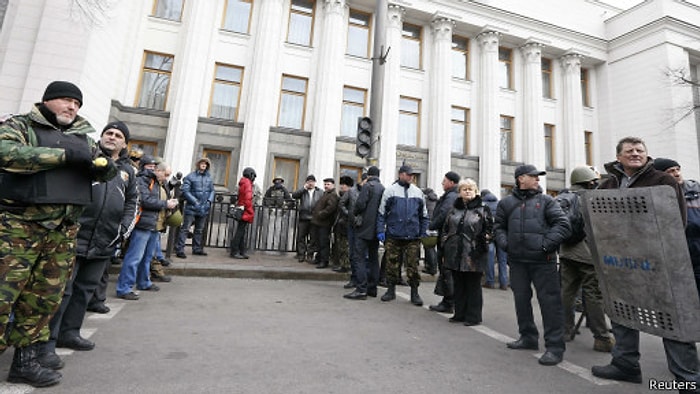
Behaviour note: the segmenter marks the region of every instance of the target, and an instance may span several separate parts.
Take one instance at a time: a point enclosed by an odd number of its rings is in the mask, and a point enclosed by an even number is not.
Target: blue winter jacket
[[[425,236],[428,228],[429,220],[423,192],[415,185],[397,181],[384,190],[377,217],[377,233],[385,232],[386,238],[405,240],[415,240]]]
[[[184,178],[181,190],[184,198],[187,202],[185,206],[184,215],[207,216],[215,195],[215,191],[212,179],[209,173],[209,168],[203,172],[196,170],[189,174]]]

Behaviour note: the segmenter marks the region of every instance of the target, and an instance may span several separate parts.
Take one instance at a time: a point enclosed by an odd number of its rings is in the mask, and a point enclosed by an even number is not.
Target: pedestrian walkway
[[[250,259],[234,259],[230,257],[227,248],[205,248],[207,256],[191,255],[189,246],[186,250],[187,259],[176,258],[174,252],[170,258],[173,264],[166,268],[167,275],[182,276],[268,279],[347,281],[350,273],[336,273],[329,268],[317,269],[314,265],[304,262],[299,264],[294,253],[267,252],[259,251],[250,254]],[[119,275],[120,266],[112,264],[110,274]],[[422,274],[422,281],[434,281],[436,277]]]

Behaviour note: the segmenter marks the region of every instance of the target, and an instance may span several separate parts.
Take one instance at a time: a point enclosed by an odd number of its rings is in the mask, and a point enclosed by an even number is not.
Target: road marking
[[[596,385],[615,385],[619,382],[612,380],[601,379],[593,376],[589,368],[585,368],[564,360],[556,366],[563,370],[578,376]],[[504,344],[515,341],[515,339],[500,333],[484,325],[479,325],[477,326],[469,326],[469,328],[494,339]],[[402,292],[396,292],[397,297],[410,301],[410,295]],[[446,313],[436,313],[446,318],[452,317],[451,315]],[[537,358],[541,357],[543,353],[536,353],[532,356]],[[423,308],[429,310],[429,306],[424,304]]]

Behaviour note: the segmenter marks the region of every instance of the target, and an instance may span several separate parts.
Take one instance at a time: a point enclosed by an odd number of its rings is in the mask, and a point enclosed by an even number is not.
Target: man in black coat
[[[523,165],[516,168],[515,175],[516,184],[512,194],[499,201],[495,221],[495,238],[497,245],[508,252],[510,267],[511,287],[513,291],[520,338],[507,344],[508,349],[522,349],[537,350],[539,334],[534,320],[531,302],[533,283],[536,290],[540,306],[544,328],[545,352],[538,362],[543,365],[556,365],[562,361],[565,349],[564,336],[564,323],[560,284],[556,264],[556,252],[560,244],[570,235],[571,229],[569,222],[559,205],[551,196],[542,193],[539,183],[539,176],[543,176],[547,172],[537,170],[534,165]]]
[[[355,235],[355,251],[354,255],[357,278],[357,287],[353,292],[344,295],[345,298],[355,300],[365,300],[367,296],[376,297],[379,272],[379,266],[378,253],[379,241],[377,237],[376,226],[378,211],[384,190],[379,178],[380,171],[375,165],[368,169],[368,178],[360,193],[354,207],[353,212],[356,217],[362,217],[360,225],[356,220]]]
[[[306,179],[303,187],[297,190],[292,193],[292,198],[298,200],[298,224],[296,241],[297,245],[297,250],[296,257],[300,263],[305,261],[314,264],[314,254],[317,250],[316,233],[311,222],[313,208],[321,197],[323,193],[321,189],[316,186],[316,179],[314,175],[310,174]]]

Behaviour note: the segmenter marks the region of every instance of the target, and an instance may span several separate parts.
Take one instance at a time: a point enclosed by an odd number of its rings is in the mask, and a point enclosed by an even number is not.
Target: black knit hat
[[[75,99],[79,101],[81,108],[83,104],[83,98],[81,90],[77,86],[72,83],[65,81],[54,81],[49,84],[46,89],[42,98],[42,102],[47,101],[54,99],[61,98],[71,98]]]
[[[654,159],[653,165],[655,169],[661,171],[665,171],[669,168],[674,167],[679,167],[680,169],[680,164],[676,161],[671,159],[663,158],[658,158]]]
[[[306,177],[306,182],[311,181],[317,182],[316,181],[316,179],[314,175],[312,174],[311,174]]]
[[[456,184],[457,183],[459,183],[460,179],[460,175],[453,171],[449,171],[443,176],[446,178]]]
[[[127,126],[124,122],[120,121],[115,121],[107,124],[104,128],[102,132],[103,135],[107,130],[112,129],[116,129],[122,132],[123,135],[125,139],[125,142],[129,143],[130,134],[129,130]]]

